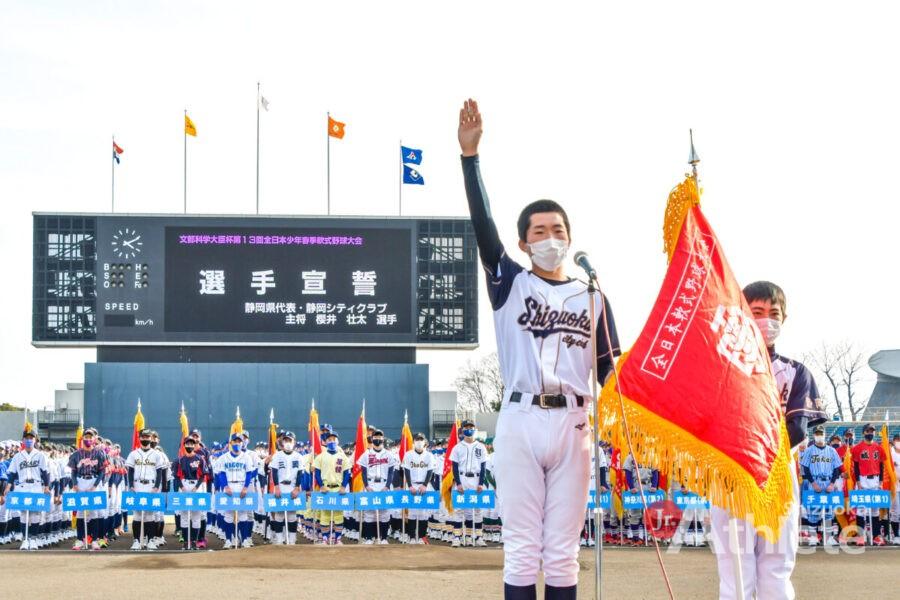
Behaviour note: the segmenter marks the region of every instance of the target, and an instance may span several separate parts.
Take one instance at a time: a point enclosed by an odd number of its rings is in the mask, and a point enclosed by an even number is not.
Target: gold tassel
[[[687,211],[692,207],[700,204],[700,192],[693,178],[687,176],[684,181],[673,188],[669,195],[664,215],[663,231],[664,251],[667,255],[667,263],[671,262]]]
[[[708,499],[714,505],[727,509],[735,516],[752,522],[759,535],[774,543],[780,535],[781,523],[794,499],[793,482],[790,472],[791,465],[790,446],[785,424],[782,419],[779,446],[768,479],[761,488],[752,476],[730,457],[676,425],[623,395],[624,408],[636,462],[670,473],[671,481],[680,483],[689,490]],[[611,443],[625,438],[618,396],[612,378],[603,389],[600,398],[601,433],[604,439]],[[626,357],[618,361],[620,370]],[[627,445],[619,449],[624,453],[628,451]]]

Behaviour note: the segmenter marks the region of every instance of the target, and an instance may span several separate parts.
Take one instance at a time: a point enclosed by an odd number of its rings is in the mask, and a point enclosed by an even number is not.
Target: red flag
[[[701,211],[695,182],[688,177],[669,197],[664,228],[670,263],[651,315],[630,352],[618,362],[618,380],[637,460],[676,476],[688,489],[709,498],[712,503],[765,528],[760,533],[773,542],[778,536],[780,518],[785,515],[794,491],[789,470],[790,448],[766,346],[714,233]],[[606,430],[621,426],[621,411],[613,377],[604,387],[601,404]],[[697,465],[690,469],[675,469],[686,464]]]
[[[365,407],[363,403],[363,408],[358,421],[354,449],[353,465],[351,471],[351,491],[355,492],[364,491],[364,486],[362,476],[362,469],[357,463],[359,459],[367,450],[367,429],[365,421]]]
[[[441,494],[448,511],[452,511],[452,493],[453,481],[452,462],[450,458],[453,448],[458,444],[458,420],[454,422],[448,437],[448,446],[444,455],[444,459],[442,475]]]

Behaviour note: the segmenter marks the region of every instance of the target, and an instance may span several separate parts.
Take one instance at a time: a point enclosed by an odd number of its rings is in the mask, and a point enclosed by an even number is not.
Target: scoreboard
[[[477,344],[477,250],[470,222],[466,219],[216,216],[34,213],[33,345],[332,345],[473,346]]]

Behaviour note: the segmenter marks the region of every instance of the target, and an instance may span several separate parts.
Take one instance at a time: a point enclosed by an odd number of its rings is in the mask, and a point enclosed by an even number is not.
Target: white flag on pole
[[[260,107],[266,111],[270,110],[269,109],[269,102],[265,97],[261,96],[260,97]]]

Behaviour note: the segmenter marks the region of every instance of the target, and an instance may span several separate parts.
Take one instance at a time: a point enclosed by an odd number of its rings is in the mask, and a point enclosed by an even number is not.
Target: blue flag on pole
[[[416,170],[406,165],[403,165],[403,184],[411,184],[424,185],[424,179],[422,175]]]
[[[406,147],[401,145],[401,152],[402,162],[409,164],[420,165],[422,160],[422,150]]]

